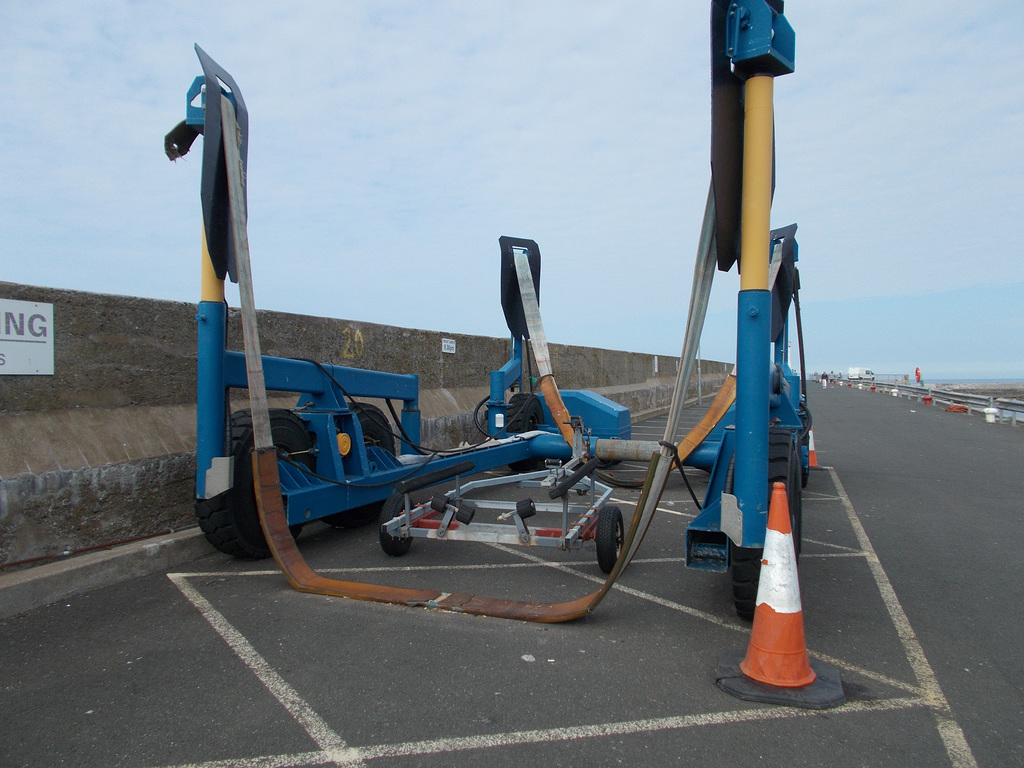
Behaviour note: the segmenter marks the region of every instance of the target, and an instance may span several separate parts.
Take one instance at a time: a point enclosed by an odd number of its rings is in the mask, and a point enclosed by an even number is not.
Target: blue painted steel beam
[[[225,456],[225,431],[226,391],[223,351],[225,343],[226,307],[223,302],[200,301],[196,315],[198,340],[197,348],[199,376],[197,382],[197,459],[196,498],[205,498],[206,474],[214,457]]]
[[[760,531],[763,538],[767,510],[767,451],[769,427],[769,396],[768,383],[771,364],[770,326],[771,320],[771,292],[766,290],[745,290],[738,293],[736,427],[735,492],[743,518],[744,540],[742,546],[756,546],[748,541],[748,532]]]
[[[414,374],[395,374],[326,364],[322,367],[341,383],[347,393],[355,397],[369,397],[399,399],[418,404],[418,376]],[[330,379],[313,362],[286,358],[262,356],[267,391],[296,391],[331,398],[330,393],[336,389]],[[224,353],[226,379],[228,387],[247,387],[244,353],[228,350]]]

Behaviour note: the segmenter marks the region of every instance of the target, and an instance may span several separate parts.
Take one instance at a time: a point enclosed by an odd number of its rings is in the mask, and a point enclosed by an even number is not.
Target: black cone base
[[[814,709],[824,709],[839,706],[846,701],[838,669],[828,664],[811,658],[810,664],[818,679],[809,685],[797,688],[787,688],[768,685],[744,676],[739,666],[746,655],[745,651],[725,653],[720,659],[716,674],[716,684],[724,691],[743,700]]]

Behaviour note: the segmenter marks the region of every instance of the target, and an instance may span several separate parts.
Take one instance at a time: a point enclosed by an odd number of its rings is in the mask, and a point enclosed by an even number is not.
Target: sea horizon
[[[955,384],[969,384],[973,383],[984,384],[1024,384],[1024,378],[982,378],[972,377],[968,378],[950,377],[930,377],[924,381]]]

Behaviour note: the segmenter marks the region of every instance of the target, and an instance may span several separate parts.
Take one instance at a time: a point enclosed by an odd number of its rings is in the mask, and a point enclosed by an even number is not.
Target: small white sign
[[[54,375],[53,305],[4,299],[0,299],[0,375]]]
[[[442,338],[442,353],[451,354],[456,354],[456,340],[448,338]]]

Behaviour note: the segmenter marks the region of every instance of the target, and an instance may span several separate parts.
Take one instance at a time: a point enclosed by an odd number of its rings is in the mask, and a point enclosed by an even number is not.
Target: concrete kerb
[[[66,599],[76,594],[152,573],[170,570],[182,564],[215,552],[197,527],[169,534],[150,538],[98,551],[90,552],[6,574],[0,574],[0,620]]]

